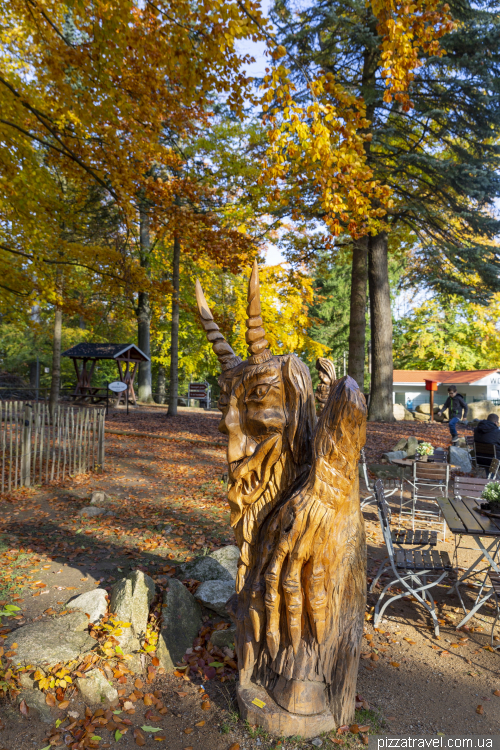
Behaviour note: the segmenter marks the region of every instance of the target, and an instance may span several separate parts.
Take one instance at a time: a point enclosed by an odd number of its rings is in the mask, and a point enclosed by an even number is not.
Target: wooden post
[[[28,404],[26,404],[24,410],[24,419],[22,435],[22,447],[21,470],[20,485],[28,487],[31,485],[31,451],[32,429],[32,407]]]
[[[103,471],[104,467],[105,450],[104,439],[104,431],[105,415],[103,410],[99,410],[98,439],[97,462],[100,471]]]
[[[434,422],[433,418],[434,400],[434,392],[432,389],[430,392],[430,422]]]

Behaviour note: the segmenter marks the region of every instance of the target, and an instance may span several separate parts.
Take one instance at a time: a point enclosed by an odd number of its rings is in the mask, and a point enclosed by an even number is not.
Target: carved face
[[[249,507],[261,499],[264,493],[272,488],[271,497],[275,498],[280,489],[282,475],[286,475],[288,484],[291,477],[303,463],[307,463],[308,454],[297,450],[297,442],[301,431],[298,427],[299,415],[301,411],[305,424],[301,426],[311,433],[314,426],[314,412],[312,406],[312,386],[307,368],[295,357],[271,357],[267,362],[260,364],[245,362],[220,378],[221,393],[218,405],[222,413],[219,430],[228,435],[229,499],[232,512],[231,522],[233,527]],[[279,459],[280,465],[279,472],[274,468]]]

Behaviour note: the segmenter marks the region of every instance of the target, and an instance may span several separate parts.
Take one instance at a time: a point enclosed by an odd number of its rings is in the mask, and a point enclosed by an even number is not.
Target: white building
[[[466,371],[456,371],[452,372],[436,371],[394,370],[393,381],[393,399],[395,403],[402,404],[409,409],[413,409],[420,404],[429,402],[429,392],[425,388],[425,379],[436,381],[439,385],[434,395],[434,404],[443,405],[448,395],[447,390],[450,385],[455,385],[459,393],[463,395],[467,402],[481,401],[486,399],[500,402],[500,370],[495,368],[490,370]]]

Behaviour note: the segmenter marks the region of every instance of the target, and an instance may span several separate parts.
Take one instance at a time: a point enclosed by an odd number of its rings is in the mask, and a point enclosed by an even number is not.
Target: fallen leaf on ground
[[[391,661],[390,663],[392,667],[398,668],[400,667],[400,663],[399,662],[395,662]]]
[[[29,708],[24,699],[23,699],[20,704],[19,709],[20,707],[20,711],[24,716],[28,716],[29,714]]]
[[[479,714],[483,714],[484,712],[483,706],[482,705],[478,705],[476,709],[476,713]]]
[[[208,701],[203,701],[201,705],[202,710],[209,710],[210,708],[210,702]]]
[[[240,745],[237,741],[236,743],[234,743],[227,749],[230,750],[240,750]]]
[[[496,696],[500,696],[500,690],[496,690],[492,693]]]
[[[189,734],[193,732],[194,731],[193,728],[186,728],[184,731],[185,734]]]
[[[146,743],[146,739],[144,734],[140,729],[136,728],[135,730],[134,728],[134,738],[137,745],[143,747]]]
[[[56,703],[56,700],[53,694],[48,693],[46,696],[45,700],[46,704],[52,707],[55,707]]]
[[[201,727],[204,726],[206,722],[203,720],[198,722],[194,725],[197,727]]]

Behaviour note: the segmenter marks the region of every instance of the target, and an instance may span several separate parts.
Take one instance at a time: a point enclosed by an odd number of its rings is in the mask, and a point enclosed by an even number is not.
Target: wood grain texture
[[[228,436],[228,494],[232,524],[240,550],[236,592],[230,605],[237,628],[236,646],[239,670],[239,704],[244,716],[278,734],[300,734],[306,738],[339,725],[353,721],[355,690],[366,600],[366,557],[364,524],[360,509],[358,470],[359,452],[365,441],[366,403],[355,381],[348,376],[329,384],[329,394],[318,420],[309,368],[295,355],[273,356],[268,349],[258,298],[257,266],[253,269],[249,286],[248,331],[258,330],[258,337],[247,336],[250,358],[221,374],[219,407],[222,417],[219,429]],[[268,696],[266,712],[251,702],[256,690]]]

